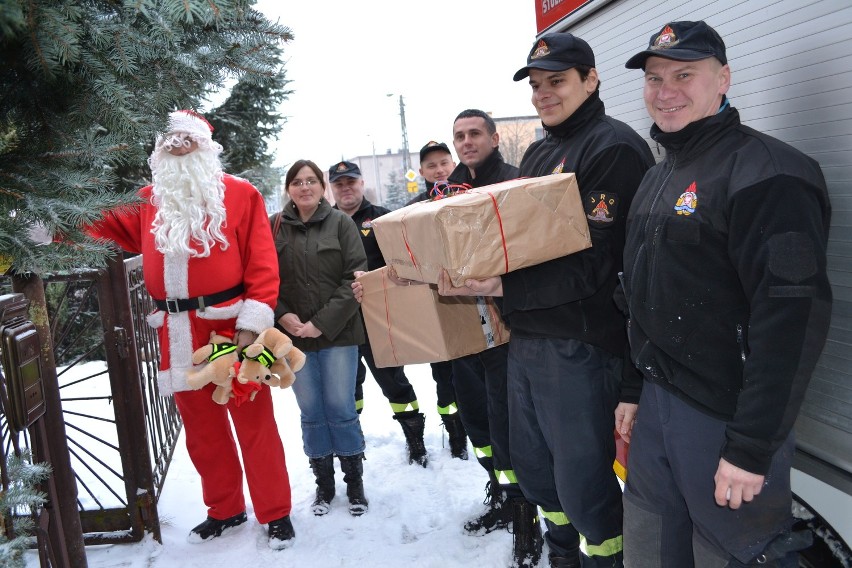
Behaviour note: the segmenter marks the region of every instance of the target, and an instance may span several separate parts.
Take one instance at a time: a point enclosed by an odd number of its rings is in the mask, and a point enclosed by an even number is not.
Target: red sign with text
[[[537,33],[540,33],[561,19],[590,1],[591,0],[534,0],[536,7],[536,15]]]

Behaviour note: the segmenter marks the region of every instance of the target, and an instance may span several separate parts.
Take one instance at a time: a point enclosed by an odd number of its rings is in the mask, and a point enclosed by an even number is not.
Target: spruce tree
[[[9,454],[3,476],[8,481],[5,487],[0,486],[0,566],[11,568],[24,568],[25,564],[23,554],[29,547],[34,528],[33,516],[47,500],[47,495],[38,489],[39,484],[46,480],[52,471],[47,463],[33,464],[30,452],[26,450],[19,455],[14,453]],[[6,534],[6,528],[12,528],[13,535]]]
[[[271,167],[274,157],[269,148],[267,140],[275,137],[281,130],[286,120],[278,113],[278,106],[293,92],[286,89],[287,81],[283,72],[262,83],[241,81],[232,88],[226,102],[205,115],[214,127],[213,138],[225,147],[222,158],[227,171],[250,180],[267,198],[277,198],[282,175],[282,168]]]
[[[103,211],[118,206],[133,206],[134,192],[147,174],[146,161],[154,137],[171,109],[200,109],[208,96],[235,78],[245,85],[279,85],[282,80],[282,47],[292,36],[288,28],[268,20],[246,0],[0,0],[0,252],[15,273],[67,270],[81,266],[102,266],[111,249],[104,243],[90,240],[80,227],[97,220]]]

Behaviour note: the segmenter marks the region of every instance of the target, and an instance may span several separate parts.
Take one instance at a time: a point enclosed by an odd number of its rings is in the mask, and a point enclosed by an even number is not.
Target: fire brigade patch
[[[657,50],[670,48],[680,43],[675,33],[671,27],[667,25],[660,33],[654,41],[651,49]]]
[[[553,169],[551,173],[554,174],[558,174],[563,172],[565,164],[565,158],[563,158],[561,162]]]
[[[530,56],[531,60],[539,59],[546,56],[550,54],[549,47],[543,39],[538,42],[538,43],[534,51]]]
[[[370,234],[372,227],[372,219],[366,219],[366,220],[362,222],[360,231],[365,238],[366,237]]]
[[[693,181],[687,189],[678,198],[674,208],[678,215],[683,215],[688,216],[695,212],[698,204],[697,189],[696,182]]]
[[[618,196],[614,194],[606,193],[596,193],[594,194],[588,194],[585,199],[585,207],[587,218],[591,223],[604,224],[608,224],[613,222],[617,214]]]

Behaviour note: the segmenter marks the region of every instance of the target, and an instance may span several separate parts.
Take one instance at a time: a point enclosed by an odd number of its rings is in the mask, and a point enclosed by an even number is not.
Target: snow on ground
[[[86,548],[89,568],[228,568],[247,565],[302,566],[308,568],[417,566],[422,568],[489,567],[509,566],[513,537],[504,530],[477,538],[462,534],[463,521],[484,510],[486,473],[472,457],[468,462],[452,458],[436,409],[435,385],[428,364],[405,367],[426,417],[425,441],[430,460],[427,468],[408,464],[403,434],[373,378],[369,374],[365,386],[365,407],[360,419],[367,443],[364,479],[365,491],[370,503],[369,513],[357,518],[349,515],[339,463],[335,459],[337,491],[330,514],[317,518],[308,510],[314,495],[315,482],[302,448],[298,407],[291,389],[274,391],[276,417],[285,447],[293,498],[292,520],[297,535],[293,547],[277,552],[267,548],[265,528],[257,523],[248,504],[249,522],[221,537],[202,544],[187,544],[185,535],[206,516],[197,475],[189,460],[181,435],[159,502],[159,514],[162,527],[162,545],[147,536],[141,543],[94,546]],[[36,556],[28,557],[28,568],[39,566]]]

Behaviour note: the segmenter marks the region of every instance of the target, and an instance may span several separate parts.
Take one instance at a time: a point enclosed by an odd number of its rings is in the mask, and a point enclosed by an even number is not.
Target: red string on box
[[[492,201],[499,227],[504,255],[505,267],[505,272],[508,273],[509,271],[509,264],[508,257],[506,240],[503,228],[502,220],[499,209],[496,199],[492,193],[488,192],[488,194]]]
[[[466,183],[458,184],[451,184],[447,182],[435,182],[435,183],[429,194],[430,201],[435,201],[456,195],[460,193],[464,193],[473,188],[472,186]]]
[[[407,237],[407,230],[404,221],[408,213],[406,211],[400,219],[400,224],[402,228],[402,235],[405,247],[414,266],[418,271],[420,275],[422,281],[423,279],[422,272],[420,268],[410,247]]]
[[[388,339],[391,349],[394,361],[399,367],[399,361],[397,356],[392,334],[391,331],[390,309],[388,303],[387,283],[388,277],[386,271],[383,271],[382,276],[383,298],[384,296],[386,318],[388,334]]]

